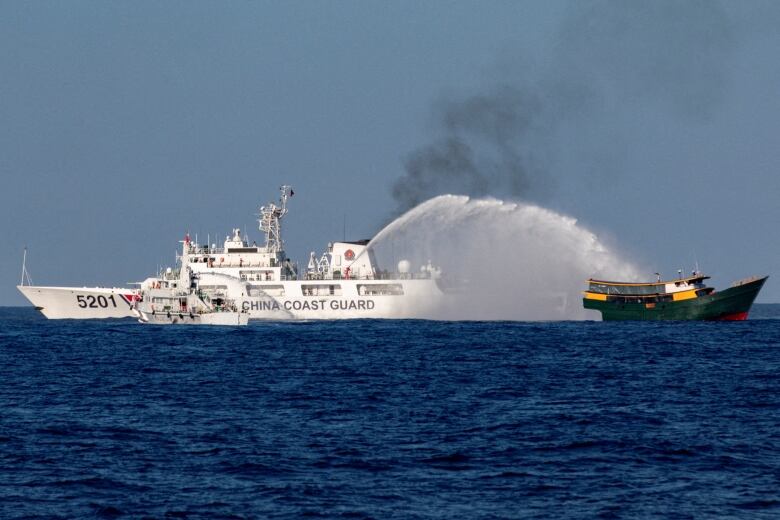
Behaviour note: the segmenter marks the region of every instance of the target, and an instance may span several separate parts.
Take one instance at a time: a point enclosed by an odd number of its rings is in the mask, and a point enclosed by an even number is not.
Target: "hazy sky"
[[[749,274],[773,274],[759,301],[780,301],[780,242],[775,228],[780,220],[780,125],[779,8],[772,2],[651,2],[602,1],[594,2],[340,2],[0,2],[0,229],[6,246],[0,262],[0,305],[27,304],[17,291],[23,247],[29,247],[28,268],[36,285],[121,285],[153,275],[158,265],[169,265],[184,232],[223,238],[233,226],[244,228],[257,240],[256,207],[277,196],[282,182],[296,187],[285,229],[288,254],[301,261],[342,235],[345,219],[348,239],[369,238],[401,209],[429,196],[447,192],[525,199],[573,216],[653,273],[692,268],[695,261],[722,286]]]

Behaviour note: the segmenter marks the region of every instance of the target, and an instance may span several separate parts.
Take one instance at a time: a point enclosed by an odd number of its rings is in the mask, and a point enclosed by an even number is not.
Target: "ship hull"
[[[739,321],[747,319],[750,308],[766,280],[765,277],[741,285],[707,295],[687,300],[655,303],[612,301],[603,301],[584,298],[583,303],[585,308],[600,311],[604,321],[633,320],[708,320]]]
[[[28,286],[17,286],[20,292],[48,319],[97,319],[134,317],[132,310],[132,305],[137,293],[134,289],[116,288],[58,287]]]
[[[262,286],[250,287],[233,277],[222,276],[219,283],[226,284],[228,279],[236,283],[229,286],[229,296],[234,299],[238,310],[248,315],[250,320],[312,320],[429,318],[443,294],[434,279],[372,280],[343,280],[324,282],[337,288],[340,293],[332,295],[305,295],[304,286],[314,283],[310,281],[284,281],[273,286],[282,289],[283,295],[267,294]],[[137,317],[132,307],[136,292],[130,289],[18,286],[18,288],[31,303],[49,319],[92,319]],[[399,294],[378,294],[370,289],[376,284],[396,286]]]
[[[147,324],[164,325],[172,325],[176,324],[187,325],[237,326],[247,326],[249,317],[247,313],[231,312],[213,312],[201,314],[193,313],[178,313],[174,312],[160,313],[151,313],[138,311],[139,322]]]

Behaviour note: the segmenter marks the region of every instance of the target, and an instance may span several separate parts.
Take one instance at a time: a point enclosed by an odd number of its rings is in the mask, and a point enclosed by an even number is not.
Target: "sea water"
[[[101,518],[425,518],[778,518],[780,507],[780,307],[758,306],[749,322],[677,323],[359,321],[254,324],[239,328],[140,325],[132,321],[47,321],[30,308],[0,310],[0,518]]]

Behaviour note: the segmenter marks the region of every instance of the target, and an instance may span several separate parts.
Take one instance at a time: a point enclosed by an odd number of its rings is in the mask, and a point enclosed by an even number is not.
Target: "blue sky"
[[[173,252],[185,232],[223,236],[238,225],[259,239],[254,215],[283,182],[296,186],[284,235],[291,255],[305,262],[309,252],[341,237],[345,219],[348,238],[368,238],[399,210],[391,189],[404,176],[410,155],[443,138],[442,114],[512,88],[530,92],[541,114],[513,146],[533,166],[528,190],[517,192],[500,183],[479,194],[523,198],[572,215],[651,270],[671,273],[696,261],[722,285],[748,274],[776,274],[780,250],[774,227],[780,220],[778,161],[780,71],[776,65],[778,11],[771,2],[724,3],[698,2],[647,11],[641,2],[0,2],[0,230],[7,246],[0,262],[0,305],[26,304],[16,290],[23,247],[29,247],[29,269],[37,285],[119,285],[142,279],[173,260]],[[780,282],[769,280],[760,301],[780,301]]]

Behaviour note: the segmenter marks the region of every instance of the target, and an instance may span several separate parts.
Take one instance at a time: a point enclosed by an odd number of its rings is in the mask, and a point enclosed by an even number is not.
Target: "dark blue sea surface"
[[[253,324],[245,328],[144,326],[131,321],[47,321],[31,309],[0,309],[0,517],[70,518],[429,518],[780,518],[780,307],[758,306],[753,321],[730,323],[557,323],[366,321]]]

